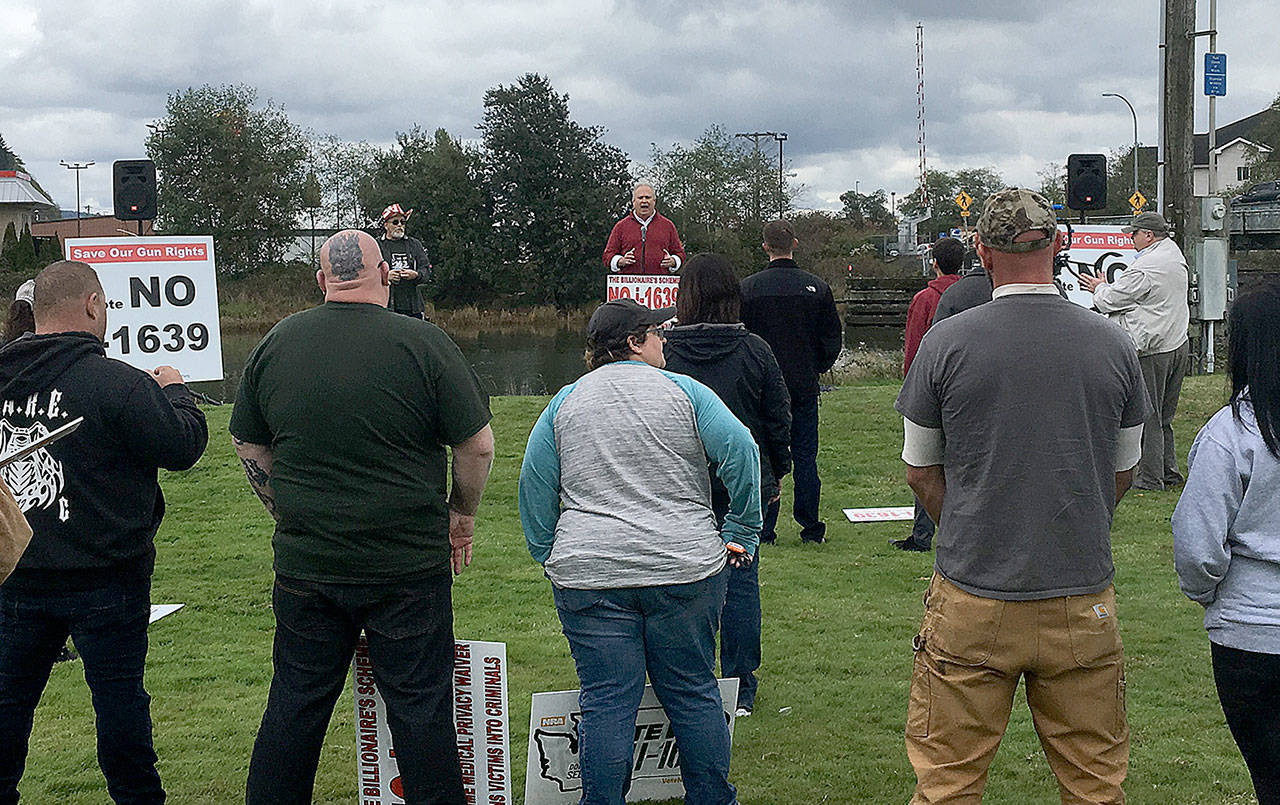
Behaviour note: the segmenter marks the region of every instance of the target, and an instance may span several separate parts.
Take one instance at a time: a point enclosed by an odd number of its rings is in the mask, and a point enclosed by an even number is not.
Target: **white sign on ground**
[[[187,382],[223,379],[215,263],[212,238],[205,236],[161,236],[157,237],[75,238],[65,241],[66,258],[93,265],[102,283],[107,305],[106,354],[147,372],[162,364],[173,365]]]
[[[675,306],[679,281],[679,277],[675,275],[637,275],[609,274],[607,278],[606,302],[621,298],[630,298],[652,309],[656,309]]]
[[[1133,262],[1135,255],[1132,241],[1128,235],[1124,234],[1121,226],[1089,225],[1072,225],[1072,241],[1068,251],[1066,268],[1059,270],[1057,276],[1071,301],[1084,307],[1092,307],[1092,295],[1080,285],[1079,276],[1082,271],[1095,275],[1103,274],[1109,283]],[[1060,225],[1059,229],[1065,232],[1065,227]]]
[[[153,623],[175,612],[184,607],[184,603],[176,604],[152,604],[150,610],[149,623]]]
[[[455,727],[464,787],[468,802],[489,805],[512,805],[505,643],[471,641],[456,641],[453,681]],[[357,734],[357,777],[359,805],[404,805],[404,794],[387,717],[386,705],[376,685],[366,638],[362,635],[358,642],[354,660],[353,688]]]
[[[843,512],[849,521],[857,523],[909,520],[914,519],[914,507],[910,506],[900,507],[843,508]]]
[[[524,805],[576,805],[581,795],[581,772],[578,755],[577,727],[581,717],[578,701],[579,690],[533,694],[531,711]],[[680,799],[684,793],[675,738],[668,719],[651,686],[646,686],[637,714],[631,785],[626,801]],[[718,679],[719,693],[732,740],[739,679]]]

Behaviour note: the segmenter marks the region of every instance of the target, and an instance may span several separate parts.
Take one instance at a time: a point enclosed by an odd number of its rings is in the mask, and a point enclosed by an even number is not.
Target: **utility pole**
[[[754,194],[754,215],[758,229],[762,224],[762,218],[759,177],[755,170],[760,164],[760,149],[759,142],[761,137],[774,136],[774,132],[751,132],[749,133],[734,133],[735,138],[748,138],[754,140],[754,155],[752,175],[752,183]]]
[[[1208,100],[1208,177],[1207,196],[1216,196],[1218,191],[1217,163],[1216,146],[1216,95],[1209,95]],[[1217,0],[1209,0],[1210,5],[1209,26],[1209,53],[1217,53],[1217,32],[1216,28],[1217,6]]]
[[[95,161],[81,161],[69,162],[65,160],[61,160],[60,165],[74,171],[76,178],[76,227],[77,237],[81,237],[80,186],[80,175],[81,171],[95,164]]]
[[[778,200],[778,216],[780,220],[784,215],[784,173],[783,144],[789,138],[786,132],[773,133],[773,135],[778,144],[779,151]]]
[[[1166,37],[1164,68],[1165,101],[1164,116],[1165,158],[1165,209],[1159,210],[1173,226],[1175,237],[1185,255],[1193,256],[1200,237],[1199,217],[1194,198],[1193,175],[1195,0],[1164,0],[1165,10],[1164,26]]]

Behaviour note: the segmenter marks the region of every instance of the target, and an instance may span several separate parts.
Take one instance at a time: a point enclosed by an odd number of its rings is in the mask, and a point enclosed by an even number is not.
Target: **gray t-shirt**
[[[1110,585],[1114,571],[1109,538],[1114,503],[1117,442],[1120,429],[1142,424],[1148,409],[1140,367],[1131,341],[1117,325],[1056,295],[1013,294],[938,322],[927,332],[895,404],[896,411],[919,426],[943,430],[946,489],[937,541],[936,569],[951,582],[974,595],[1005,600],[1030,600],[1098,592]]]

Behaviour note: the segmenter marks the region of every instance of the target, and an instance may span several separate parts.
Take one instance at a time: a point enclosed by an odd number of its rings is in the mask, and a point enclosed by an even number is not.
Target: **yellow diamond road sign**
[[[1135,191],[1128,199],[1128,200],[1132,207],[1135,214],[1143,209],[1147,202],[1146,197],[1138,191]]]
[[[962,190],[954,199],[957,204],[963,209],[967,210],[973,204],[973,198],[966,192]]]

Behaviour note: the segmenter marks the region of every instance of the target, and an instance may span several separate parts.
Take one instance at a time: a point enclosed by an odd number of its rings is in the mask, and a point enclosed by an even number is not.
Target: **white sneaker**
[[[748,717],[752,715],[752,709],[744,707],[738,707],[735,713],[735,718],[743,718]]]

